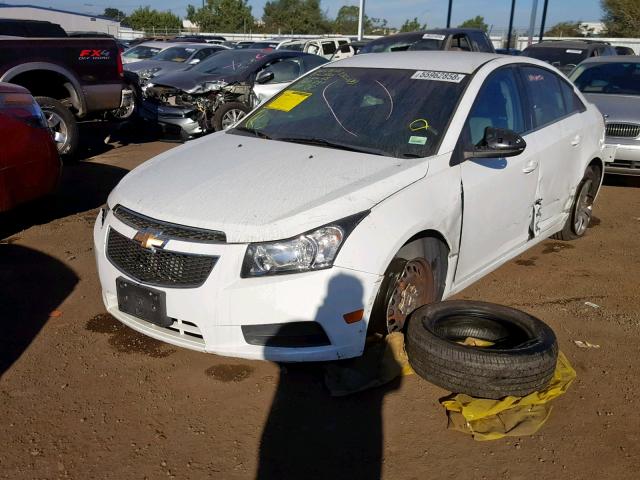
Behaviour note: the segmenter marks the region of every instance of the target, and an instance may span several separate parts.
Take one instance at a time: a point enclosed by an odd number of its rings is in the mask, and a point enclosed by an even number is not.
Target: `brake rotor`
[[[386,321],[387,329],[389,333],[400,331],[403,329],[407,318],[413,311],[422,306],[430,303],[436,300],[435,283],[432,270],[429,264],[423,258],[418,258],[407,262],[401,274],[396,281],[393,291],[387,304],[386,315]]]

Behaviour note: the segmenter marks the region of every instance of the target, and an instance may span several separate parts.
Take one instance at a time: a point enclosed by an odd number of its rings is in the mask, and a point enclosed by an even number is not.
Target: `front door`
[[[461,145],[467,149],[482,142],[486,127],[505,128],[522,134],[528,146],[521,155],[507,158],[473,159],[464,161],[461,165],[461,172],[463,192],[463,215],[460,254],[456,272],[456,284],[472,277],[528,241],[532,224],[539,172],[537,147],[531,135],[527,135],[530,121],[524,114],[524,103],[520,94],[516,67],[504,67],[490,74],[481,89],[463,130]]]

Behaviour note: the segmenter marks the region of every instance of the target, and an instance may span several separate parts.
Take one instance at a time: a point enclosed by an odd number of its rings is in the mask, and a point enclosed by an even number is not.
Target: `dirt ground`
[[[448,393],[411,374],[384,387],[343,398],[331,398],[324,387],[320,365],[287,366],[225,358],[188,351],[143,337],[104,314],[92,249],[92,226],[97,210],[118,180],[131,168],[176,144],[153,141],[135,144],[117,136],[104,143],[101,127],[91,129],[94,141],[84,149],[85,161],[66,166],[60,192],[53,198],[0,217],[0,439],[0,479],[102,478],[339,479],[486,479],[637,479],[640,466],[640,248],[640,180],[608,178],[595,208],[596,218],[585,239],[570,243],[548,240],[461,293],[458,297],[487,300],[521,308],[541,318],[552,327],[579,376],[566,395],[557,400],[547,424],[534,436],[479,443],[459,432],[447,430],[445,412],[437,401]],[[601,345],[599,349],[577,348],[575,339]]]

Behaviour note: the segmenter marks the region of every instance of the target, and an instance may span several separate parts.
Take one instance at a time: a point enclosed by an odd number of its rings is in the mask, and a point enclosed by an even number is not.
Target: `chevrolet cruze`
[[[597,109],[555,68],[536,59],[463,52],[406,52],[357,56],[323,66],[295,82],[231,128],[161,154],[130,172],[111,193],[94,226],[95,249],[105,308],[121,322],[142,333],[175,345],[223,355],[281,361],[318,361],[353,357],[362,354],[367,334],[400,331],[413,310],[456,293],[530,247],[553,235],[569,241],[585,234],[603,173],[604,121]]]

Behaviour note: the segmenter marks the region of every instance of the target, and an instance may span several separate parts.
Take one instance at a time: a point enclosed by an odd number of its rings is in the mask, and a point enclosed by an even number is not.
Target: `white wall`
[[[97,17],[92,17],[70,13],[62,12],[40,8],[24,7],[0,7],[0,18],[22,19],[47,21],[58,24],[66,31],[90,31],[107,33],[117,36],[119,35],[119,22]]]

